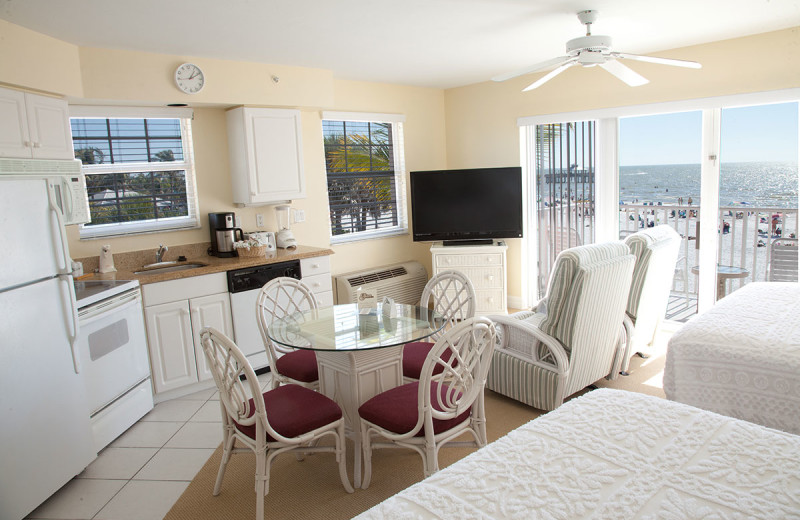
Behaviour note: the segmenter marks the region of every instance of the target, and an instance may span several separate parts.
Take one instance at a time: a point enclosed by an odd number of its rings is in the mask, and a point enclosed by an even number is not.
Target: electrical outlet
[[[294,219],[295,223],[301,223],[305,221],[305,212],[304,210],[296,209],[294,213]]]
[[[264,227],[264,221],[263,214],[256,214],[256,226],[260,228]]]

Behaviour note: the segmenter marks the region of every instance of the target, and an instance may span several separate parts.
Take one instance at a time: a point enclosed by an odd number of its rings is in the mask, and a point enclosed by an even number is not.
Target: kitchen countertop
[[[287,261],[331,255],[333,250],[309,246],[298,246],[294,249],[280,249],[266,257],[242,257],[220,258],[206,254],[208,243],[185,246],[177,246],[170,249],[164,257],[164,261],[176,260],[179,255],[186,256],[186,263],[203,263],[207,266],[179,271],[161,273],[157,272],[142,274],[134,274],[134,271],[140,270],[143,265],[155,262],[155,250],[138,251],[114,254],[114,260],[117,271],[108,273],[96,273],[84,275],[80,280],[138,280],[141,285],[222,272],[238,269]],[[85,272],[95,269],[97,265],[97,257],[75,259],[83,262]]]

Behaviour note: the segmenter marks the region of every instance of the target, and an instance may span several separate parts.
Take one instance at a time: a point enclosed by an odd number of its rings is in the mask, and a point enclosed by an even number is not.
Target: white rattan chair
[[[223,454],[213,492],[214,497],[219,495],[227,464],[232,454],[252,450],[256,457],[255,489],[256,493],[256,520],[264,519],[264,497],[269,491],[270,466],[274,458],[282,453],[333,452],[339,465],[339,474],[346,492],[352,493],[353,489],[347,477],[344,421],[340,406],[321,393],[296,385],[288,384],[262,393],[256,375],[244,355],[231,340],[215,329],[209,327],[203,329],[200,335],[203,352],[219,392],[223,431]],[[335,441],[334,446],[319,446],[318,440],[331,436]],[[245,448],[234,448],[235,442]]]
[[[421,295],[420,306],[433,309],[443,316],[446,320],[445,325],[440,331],[428,338],[432,341],[415,342],[407,344],[403,347],[403,373],[405,383],[419,379],[422,367],[426,360],[428,354],[437,339],[456,324],[475,315],[476,303],[476,297],[474,288],[470,280],[464,273],[454,270],[446,270],[434,275],[426,284]]]
[[[484,389],[495,343],[495,326],[489,318],[475,317],[461,322],[438,339],[425,361],[419,381],[410,382],[377,395],[359,407],[364,465],[363,490],[369,486],[372,469],[372,451],[377,448],[392,447],[405,447],[417,451],[423,459],[423,470],[426,477],[438,471],[438,450],[445,444],[466,432],[470,432],[475,440],[467,444],[483,447],[487,442],[484,397]],[[372,437],[382,437],[388,442],[373,442]],[[442,356],[448,349],[453,354],[446,359]]]
[[[315,352],[308,350],[297,350],[275,343],[268,337],[267,330],[270,324],[274,321],[297,312],[318,308],[317,301],[311,289],[301,281],[290,277],[280,277],[270,281],[262,287],[257,298],[256,306],[257,322],[265,347],[272,375],[271,384],[274,389],[281,384],[291,383],[315,390],[319,389],[318,367]]]
[[[562,404],[565,398],[604,377],[616,378],[615,361],[621,356],[624,313],[627,301],[635,259],[627,245],[620,241],[575,247],[564,251],[557,257],[549,282],[547,293],[536,309],[507,316],[491,316],[498,325],[498,345],[495,350],[487,382],[489,389],[542,410],[553,410]]]

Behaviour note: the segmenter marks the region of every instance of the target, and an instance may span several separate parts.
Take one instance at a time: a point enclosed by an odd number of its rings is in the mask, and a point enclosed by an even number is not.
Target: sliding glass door
[[[594,242],[595,220],[595,181],[596,163],[595,152],[596,124],[593,120],[541,125],[535,126],[536,203],[538,256],[538,295],[543,296],[555,258],[561,251],[573,247]]]

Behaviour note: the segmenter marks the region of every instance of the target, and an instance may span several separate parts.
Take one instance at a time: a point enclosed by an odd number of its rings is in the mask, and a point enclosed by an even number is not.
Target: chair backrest
[[[770,246],[770,252],[768,272],[768,281],[793,282],[798,282],[798,239],[785,238],[771,239]]]
[[[474,317],[465,320],[456,325],[438,339],[428,355],[420,373],[419,388],[419,401],[423,410],[432,410],[432,418],[445,420],[456,417],[471,407],[484,389],[495,346],[496,332],[494,323],[488,317]],[[432,393],[438,398],[438,407],[431,406]],[[433,374],[437,365],[443,368],[441,373]],[[436,392],[431,392],[431,383],[435,384]],[[449,349],[451,356],[443,356]]]
[[[431,308],[441,314],[446,320],[445,326],[436,334],[430,337],[435,340],[458,323],[474,316],[476,311],[476,296],[473,284],[465,274],[456,270],[446,270],[438,273],[431,278],[424,287],[420,301],[420,306]]]
[[[288,277],[280,277],[272,280],[263,286],[258,295],[255,309],[258,325],[267,352],[269,365],[274,368],[278,353],[287,353],[294,350],[271,341],[268,336],[267,329],[273,321],[295,313],[318,308],[318,303],[311,289],[302,281]]]
[[[219,397],[228,419],[226,423],[230,426],[231,420],[243,426],[253,426],[261,417],[263,421],[262,428],[266,423],[266,412],[264,402],[260,397],[261,393],[259,382],[253,370],[242,351],[226,336],[212,327],[206,327],[200,331],[201,345],[208,365],[219,392]]]
[[[591,271],[596,277],[607,276],[609,284],[616,284],[615,289],[624,286],[626,296],[630,286],[631,273],[625,273],[625,266],[629,263],[632,270],[634,258],[630,253],[629,247],[620,241],[575,247],[561,252],[557,258],[548,285],[547,292],[540,308],[546,314],[539,327],[543,332],[558,339],[569,352],[577,319],[576,308],[584,295],[587,271]],[[617,324],[622,325],[622,316]]]
[[[652,340],[658,326],[666,311],[673,280],[681,242],[680,235],[668,225],[661,225],[640,231],[626,238],[625,242],[629,247],[636,260],[626,308],[626,312],[635,325],[635,336],[649,344]]]

